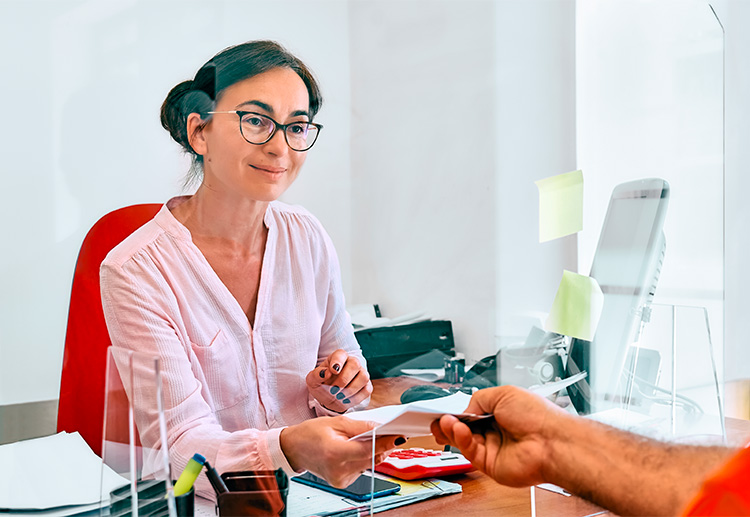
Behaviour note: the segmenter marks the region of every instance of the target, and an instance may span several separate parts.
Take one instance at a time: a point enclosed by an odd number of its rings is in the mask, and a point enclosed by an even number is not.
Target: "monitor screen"
[[[665,239],[662,231],[669,195],[669,187],[666,181],[659,179],[644,179],[617,185],[612,194],[589,275],[598,281],[604,296],[603,309],[593,341],[572,339],[566,368],[567,377],[584,370],[588,373],[587,378],[567,388],[571,400],[579,413],[587,414],[614,406],[621,402],[625,387],[622,374],[628,347],[638,339],[644,307],[648,307],[653,297],[665,249]]]

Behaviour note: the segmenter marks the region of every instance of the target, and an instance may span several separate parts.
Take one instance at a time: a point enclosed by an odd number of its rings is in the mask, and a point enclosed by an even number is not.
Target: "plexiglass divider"
[[[160,362],[158,357],[117,348],[110,347],[108,351],[102,453],[103,463],[128,481],[123,487],[108,493],[102,484],[100,515],[121,516],[154,515],[178,516],[172,485],[174,479],[169,460],[161,386]]]
[[[651,310],[650,322],[644,328],[639,341],[632,345],[620,377],[620,398],[621,420],[616,425],[644,434],[670,441],[705,443],[726,443],[722,390],[723,381],[717,366],[708,313],[705,307],[668,304],[654,304]]]

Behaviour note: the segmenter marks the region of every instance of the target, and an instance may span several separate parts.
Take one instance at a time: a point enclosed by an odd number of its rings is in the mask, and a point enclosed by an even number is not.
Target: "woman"
[[[341,417],[313,419],[317,416],[333,416],[367,404],[372,387],[344,305],[337,255],[322,225],[306,210],[275,201],[295,180],[322,126],[312,122],[322,102],[317,83],[305,65],[275,42],[255,41],[228,48],[210,59],[191,80],[175,86],[162,104],[161,123],[193,159],[192,174],[202,180],[194,195],[171,198],[154,218],[112,251],[101,266],[103,308],[114,346],[161,357],[164,399],[171,461],[179,470],[195,452],[203,454],[220,471],[283,468],[290,474],[308,469],[338,485],[346,485],[371,463],[371,444],[346,441],[372,426]],[[139,430],[144,443],[158,444],[158,430],[143,413]],[[393,438],[379,440],[377,453],[394,446]],[[204,479],[198,493],[211,493]]]

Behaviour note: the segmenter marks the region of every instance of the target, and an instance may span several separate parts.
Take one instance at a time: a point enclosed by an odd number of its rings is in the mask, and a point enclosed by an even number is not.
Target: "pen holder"
[[[175,496],[176,507],[177,517],[194,517],[195,493],[195,488],[191,487],[190,491],[186,493],[179,496]]]
[[[229,491],[218,495],[219,517],[238,516],[250,516],[271,515],[286,516],[286,505],[289,486],[289,479],[282,469],[274,471],[258,471],[224,472],[221,477]]]
[[[166,490],[165,481],[155,480],[142,480],[137,482],[138,504],[137,515],[147,515],[151,516],[168,515],[168,502],[166,498]],[[114,490],[110,493],[110,502],[109,513],[110,517],[132,517],[132,500],[130,490],[130,484]],[[194,517],[194,502],[195,490],[192,486],[190,491],[179,496],[175,496],[176,509],[178,517]]]

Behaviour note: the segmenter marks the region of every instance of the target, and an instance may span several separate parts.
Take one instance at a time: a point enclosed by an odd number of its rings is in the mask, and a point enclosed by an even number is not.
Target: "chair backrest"
[[[96,454],[101,455],[102,443],[107,350],[111,344],[103,313],[100,290],[99,272],[101,263],[110,250],[153,217],[161,209],[162,204],[140,204],[126,207],[110,212],[97,221],[89,231],[82,244],[78,257],[73,278],[63,360],[57,424],[58,431],[78,431]]]

